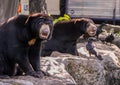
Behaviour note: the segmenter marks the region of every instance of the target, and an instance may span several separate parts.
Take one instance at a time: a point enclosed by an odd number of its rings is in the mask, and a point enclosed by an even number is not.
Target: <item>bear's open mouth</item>
[[[50,29],[48,25],[42,25],[40,29],[39,36],[41,39],[47,39],[50,33]]]
[[[48,33],[44,33],[44,32],[40,34],[40,38],[43,39],[47,39],[49,35]]]
[[[89,31],[88,35],[89,34],[91,36],[95,36],[96,32],[97,31]]]
[[[93,31],[90,31],[90,34],[95,34],[97,32]]]
[[[89,27],[87,28],[87,32],[89,35],[90,36],[95,36],[96,35],[97,27],[93,24],[91,23]]]

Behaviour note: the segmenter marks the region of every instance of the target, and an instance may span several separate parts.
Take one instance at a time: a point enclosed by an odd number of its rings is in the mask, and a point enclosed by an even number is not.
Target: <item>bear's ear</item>
[[[39,13],[36,13],[34,14],[29,15],[25,22],[25,25],[31,21],[32,19],[43,15]]]
[[[74,23],[77,28],[80,27],[84,28],[85,27],[89,26],[89,22],[81,19],[81,20],[74,21],[76,22]]]
[[[46,14],[36,13],[29,15],[26,20],[25,23],[25,25],[29,24],[31,21],[39,17],[40,18],[42,18],[46,20],[53,21],[53,17],[50,16]]]
[[[85,19],[79,19],[81,20],[77,20],[75,24],[74,22],[75,26],[75,28],[76,28],[82,31],[82,32],[86,32],[87,27],[90,25],[89,22],[84,20]]]

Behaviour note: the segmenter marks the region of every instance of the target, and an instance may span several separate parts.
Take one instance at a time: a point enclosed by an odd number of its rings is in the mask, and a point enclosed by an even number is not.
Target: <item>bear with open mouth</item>
[[[40,51],[41,41],[48,39],[52,36],[51,35],[53,28],[53,19],[52,17],[47,15],[48,14],[33,13],[35,14],[27,15],[21,15],[15,16],[9,19],[5,22],[0,25],[0,78],[7,78],[10,76],[16,75],[16,68],[17,70],[16,64],[19,66],[20,70],[24,72],[27,75],[29,75],[40,78],[44,76],[45,73],[41,71],[40,66],[40,58],[39,53]],[[35,39],[35,40],[34,44],[30,45],[29,46],[29,41],[33,40],[31,39]]]
[[[44,46],[42,50],[42,56],[50,56],[53,51],[57,51],[63,53],[68,53],[74,55],[78,55],[78,52],[76,46],[77,43],[76,42],[78,38],[82,35],[84,35],[95,36],[96,34],[97,28],[95,24],[91,19],[85,18],[80,18],[76,19],[72,19],[67,21],[62,21],[58,22],[54,25],[54,29],[52,34],[52,38],[49,40],[47,41],[49,42],[44,43]]]

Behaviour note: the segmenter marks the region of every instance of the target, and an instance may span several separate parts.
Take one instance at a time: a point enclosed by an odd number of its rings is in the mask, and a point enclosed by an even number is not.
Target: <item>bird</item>
[[[89,53],[89,54],[91,58],[91,54],[95,55],[95,58],[96,56],[99,60],[103,60],[101,55],[99,55],[95,49],[95,44],[93,43],[94,39],[93,38],[89,38],[87,44],[86,43],[86,48]]]
[[[113,34],[112,33],[105,38],[106,39],[101,40],[102,42],[106,44],[109,43],[110,43],[110,47],[115,38]]]

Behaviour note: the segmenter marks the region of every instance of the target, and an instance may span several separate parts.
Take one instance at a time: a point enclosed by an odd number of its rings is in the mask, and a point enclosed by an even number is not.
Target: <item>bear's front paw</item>
[[[38,73],[34,71],[31,72],[26,73],[26,75],[28,75],[38,78],[43,78],[44,75],[41,71],[41,74]]]
[[[40,75],[49,76],[50,76],[50,74],[41,70],[36,72]]]

